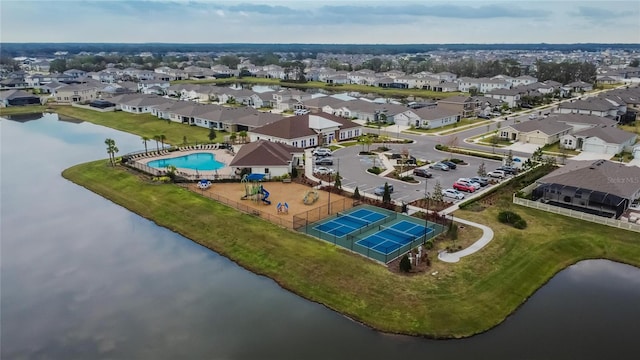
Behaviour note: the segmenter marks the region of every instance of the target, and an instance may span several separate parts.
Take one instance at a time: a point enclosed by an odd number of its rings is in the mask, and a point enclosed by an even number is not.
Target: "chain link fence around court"
[[[420,245],[424,245],[428,241],[446,230],[445,226],[430,221],[426,222],[421,219],[401,214],[385,209],[375,207],[374,211],[386,215],[383,219],[373,222],[342,236],[338,234],[332,234],[318,229],[319,220],[306,222],[309,219],[314,219],[318,216],[311,211],[311,214],[307,214],[297,219],[294,216],[294,228],[299,231],[342,247],[354,252],[383,263],[388,263],[407,253]],[[388,227],[386,224],[394,223],[397,220],[403,220],[425,227],[434,231],[419,235],[411,235],[412,239],[409,243],[399,246],[395,249],[389,248],[383,252],[372,249],[373,246],[369,247],[358,244],[359,241]],[[339,217],[338,210],[335,217]],[[364,206],[368,209],[374,207]],[[324,218],[328,217],[325,213]]]
[[[345,198],[321,206],[304,212],[293,215],[293,229],[299,231],[311,224],[343,211],[353,208],[354,204],[353,199]]]
[[[257,209],[240,202],[227,198],[216,193],[201,191],[192,188],[185,184],[177,184],[186,189],[234,208],[238,210],[251,215],[258,216],[275,224],[289,229],[293,229],[293,222],[279,215],[275,215],[268,212]]]

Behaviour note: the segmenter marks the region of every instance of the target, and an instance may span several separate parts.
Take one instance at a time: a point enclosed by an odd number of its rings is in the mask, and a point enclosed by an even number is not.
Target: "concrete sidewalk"
[[[483,233],[481,237],[475,242],[470,246],[462,250],[457,252],[451,253],[444,251],[439,252],[438,257],[439,260],[449,263],[453,263],[458,262],[461,258],[475,253],[480,250],[490,242],[494,238],[494,233],[492,229],[484,225],[476,223],[466,220],[459,218],[453,217],[454,222],[455,222],[475,227],[482,229]]]

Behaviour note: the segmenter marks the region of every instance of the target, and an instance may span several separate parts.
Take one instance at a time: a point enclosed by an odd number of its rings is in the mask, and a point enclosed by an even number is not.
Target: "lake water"
[[[103,198],[61,178],[60,171],[81,162],[107,157],[104,138],[114,138],[121,153],[142,149],[140,137],[77,121],[59,121],[54,114],[12,121],[0,120],[1,140],[1,359],[399,359],[420,358],[443,359],[600,359],[627,358],[637,355],[637,344],[640,333],[640,269],[603,260],[581,262],[558,274],[503,324],[486,333],[468,339],[439,341],[378,333],[282,289],[269,279],[249,273],[234,263]]]

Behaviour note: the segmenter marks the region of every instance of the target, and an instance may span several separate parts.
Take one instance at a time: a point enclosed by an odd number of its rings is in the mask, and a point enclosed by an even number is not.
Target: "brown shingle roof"
[[[253,133],[277,137],[283,139],[293,139],[316,135],[317,133],[309,127],[309,116],[316,116],[339,123],[341,129],[359,127],[360,125],[349,120],[333,115],[325,113],[321,113],[317,114],[308,114],[290,117],[286,117],[280,120],[250,131]]]
[[[264,140],[258,140],[258,141],[243,145],[230,163],[230,166],[241,167],[279,166],[287,166],[292,160],[293,154],[300,154],[304,151],[285,144],[272,142]]]

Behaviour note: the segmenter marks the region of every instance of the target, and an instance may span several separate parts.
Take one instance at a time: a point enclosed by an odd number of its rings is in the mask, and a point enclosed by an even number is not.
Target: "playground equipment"
[[[205,190],[211,187],[211,183],[209,180],[205,179],[201,179],[198,183],[197,185],[200,189]]]
[[[277,204],[277,213],[280,214],[288,214],[289,205],[285,202],[284,204],[280,203]]]
[[[319,198],[319,195],[317,190],[313,189],[306,192],[303,198],[303,203],[306,205],[311,205],[315,203]]]
[[[259,182],[264,178],[265,174],[248,174],[244,175],[241,181],[245,189],[245,195],[240,198],[243,200],[250,199],[256,202],[261,201],[270,206],[271,202],[268,198],[270,194]]]

